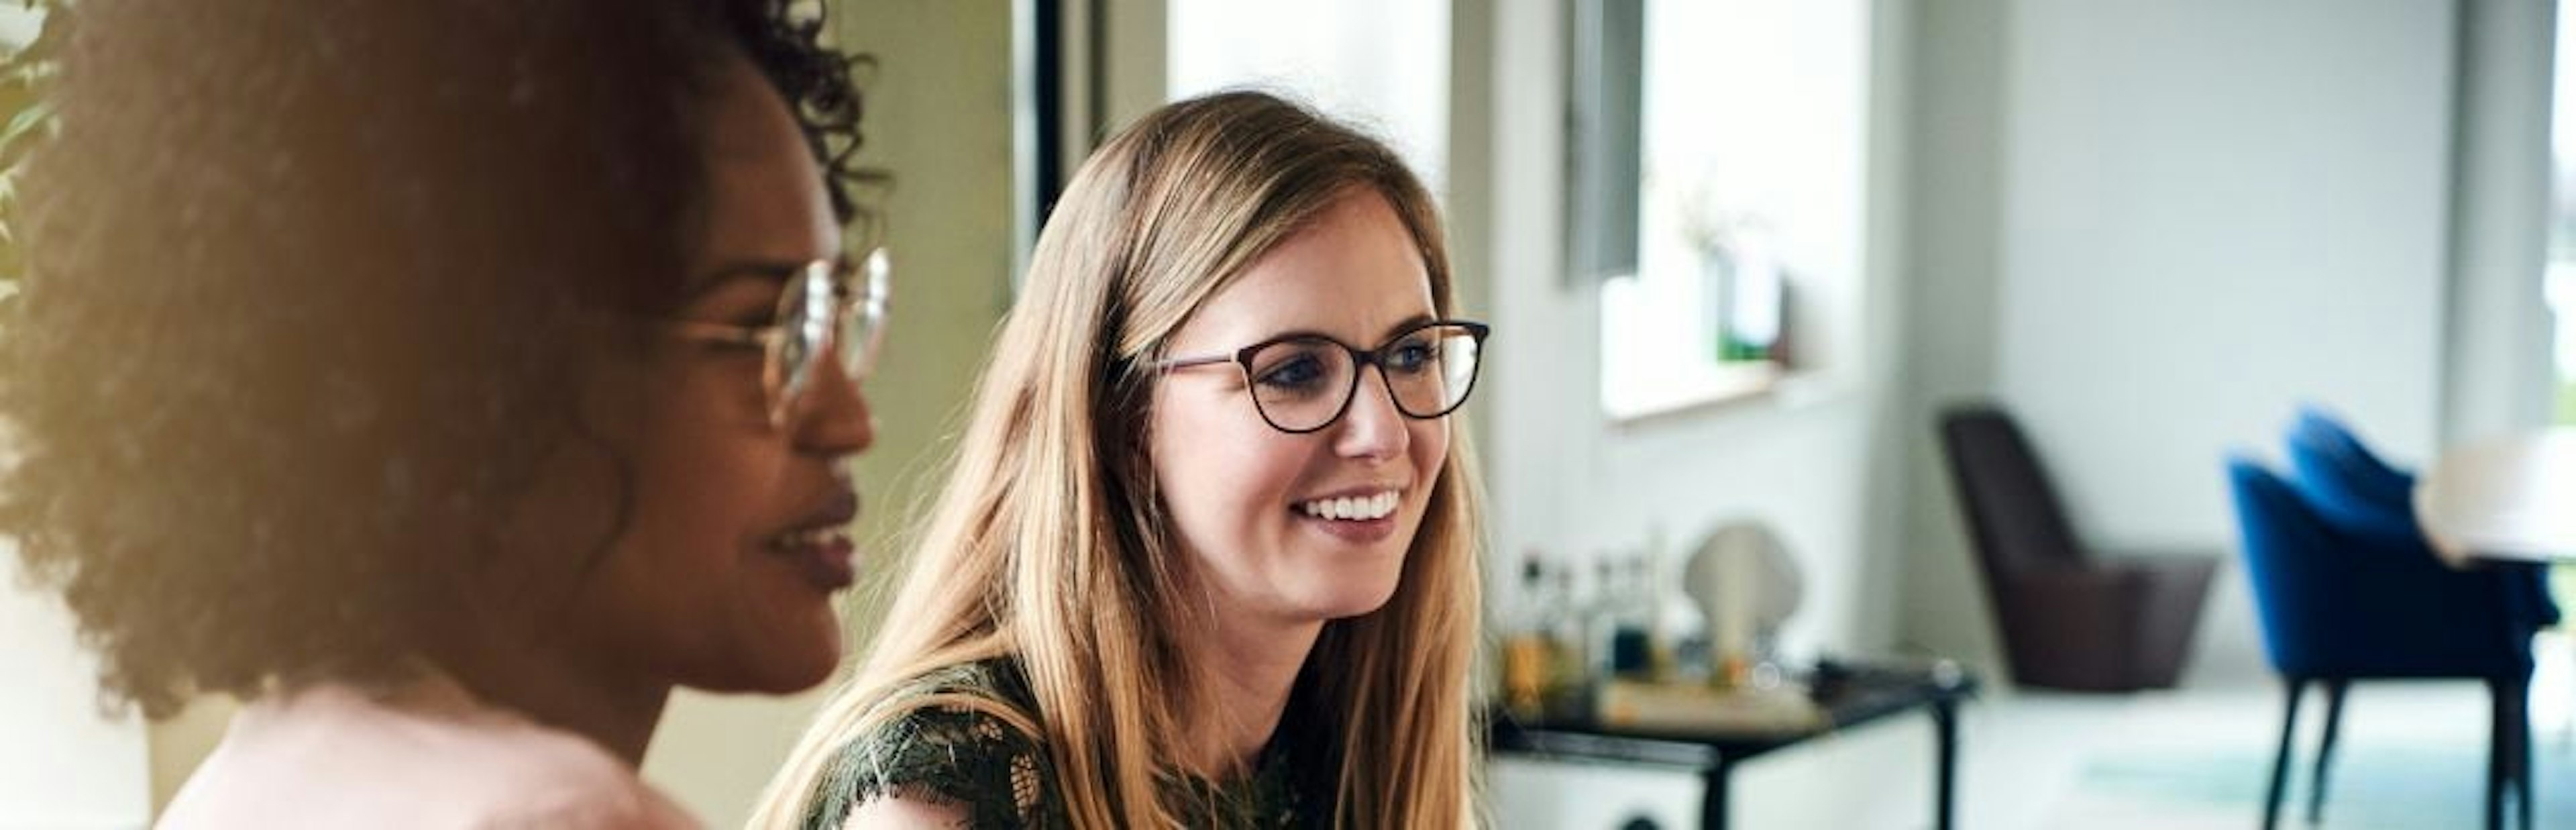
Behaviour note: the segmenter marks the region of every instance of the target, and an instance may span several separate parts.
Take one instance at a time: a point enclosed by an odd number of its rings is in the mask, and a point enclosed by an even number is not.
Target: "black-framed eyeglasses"
[[[1162,371],[1231,362],[1241,367],[1257,411],[1274,429],[1293,434],[1312,433],[1331,425],[1345,413],[1356,392],[1362,367],[1376,366],[1398,412],[1415,419],[1443,418],[1463,403],[1472,389],[1477,375],[1481,345],[1490,328],[1482,323],[1460,320],[1432,320],[1404,329],[1374,349],[1363,350],[1317,334],[1289,334],[1252,344],[1229,354],[1172,358],[1153,364]]]
[[[796,269],[785,281],[772,325],[742,326],[702,321],[666,321],[663,326],[668,333],[689,341],[758,349],[764,351],[763,383],[770,423],[782,425],[812,383],[819,356],[828,352],[836,355],[840,368],[854,384],[872,373],[887,317],[891,267],[887,251],[879,246],[856,260],[817,259]]]

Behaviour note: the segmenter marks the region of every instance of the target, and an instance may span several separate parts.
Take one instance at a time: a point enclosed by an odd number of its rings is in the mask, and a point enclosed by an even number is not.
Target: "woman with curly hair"
[[[1184,101],[1150,114],[1093,155],[1058,202],[975,399],[960,451],[879,637],[857,678],[833,697],[769,791],[755,828],[1285,827],[1458,828],[1474,820],[1469,667],[1476,640],[1478,506],[1463,430],[1451,416],[1472,389],[1486,326],[1457,318],[1441,223],[1426,189],[1385,145],[1295,104],[1246,91]]]
[[[19,228],[29,271],[0,321],[0,525],[35,583],[60,592],[101,661],[105,697],[160,718],[202,692],[249,701],[163,817],[163,827],[673,827],[691,822],[634,772],[673,687],[785,694],[822,682],[842,654],[829,597],[854,578],[848,526],[859,507],[845,464],[875,437],[862,389],[885,311],[883,252],[842,242],[859,108],[846,58],[818,44],[821,21],[778,0],[260,0],[82,0],[50,95],[59,132],[22,169]]]

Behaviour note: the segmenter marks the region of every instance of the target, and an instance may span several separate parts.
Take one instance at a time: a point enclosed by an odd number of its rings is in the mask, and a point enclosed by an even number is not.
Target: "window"
[[[1785,371],[1817,369],[1833,360],[1831,337],[1851,335],[1864,240],[1870,20],[1862,0],[1644,0],[1636,125],[1638,186],[1633,272],[1607,274],[1601,285],[1601,405],[1614,419],[1646,416],[1767,390]]]
[[[1222,0],[1169,0],[1167,86],[1170,99],[1247,86],[1286,94],[1360,127],[1394,146],[1435,194],[1443,191],[1448,131],[1450,24],[1447,2],[1384,3],[1379,0],[1313,0],[1297,3],[1256,4]]]
[[[2544,297],[2553,319],[2553,360],[2557,384],[2552,421],[2559,424],[2576,424],[2576,324],[2576,273],[2576,59],[2576,17],[2567,4],[2561,3],[2556,23],[2551,137],[2552,209],[2549,224],[2549,249],[2544,280]]]

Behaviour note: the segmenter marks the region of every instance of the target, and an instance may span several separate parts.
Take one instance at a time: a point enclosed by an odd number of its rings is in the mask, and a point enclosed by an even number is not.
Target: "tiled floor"
[[[2255,826],[2280,722],[2281,695],[2277,683],[2264,676],[2201,679],[2185,691],[2119,696],[1997,692],[1968,708],[1963,719],[1959,827],[1980,830],[2039,830],[2043,828],[2241,828]],[[2357,685],[2348,700],[2322,828],[2480,827],[2488,703],[2484,687],[2475,683],[2382,683]],[[1736,771],[1736,828],[1918,828],[1930,826],[1933,738],[1928,718],[1901,718],[1761,759]],[[1698,791],[1695,777],[1666,770],[1504,762],[1489,776],[1498,825],[1505,828],[1622,828],[1641,816],[1664,828],[1694,827]],[[2555,634],[2543,634],[2541,671],[2532,690],[2539,827],[2576,825],[2576,682],[2571,682],[2571,646]],[[2324,708],[2319,694],[2304,706],[2300,747],[2312,751]],[[2304,805],[2306,770],[2293,776],[2290,805]]]

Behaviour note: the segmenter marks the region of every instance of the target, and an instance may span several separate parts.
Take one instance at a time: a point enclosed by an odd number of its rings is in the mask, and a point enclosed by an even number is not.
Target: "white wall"
[[[99,713],[95,661],[75,644],[71,617],[54,595],[23,590],[15,582],[18,570],[16,552],[0,545],[0,619],[0,830],[99,830],[147,827],[150,813],[150,786],[145,729],[137,717],[106,718]]]
[[[1391,144],[1436,194],[1446,181],[1450,76],[1450,8],[1437,0],[1391,3],[1374,0],[1314,0],[1293,4],[1249,4],[1225,0],[1171,0],[1167,9],[1167,94],[1172,100],[1246,86],[1288,93]]]
[[[1928,441],[1931,404],[1960,393],[1989,393],[2017,412],[2052,470],[2080,532],[2105,549],[2188,547],[2229,554],[2236,540],[2220,459],[2233,446],[2271,449],[2297,401],[2333,405],[2398,459],[2422,459],[2434,446],[2440,413],[2454,45],[2453,4],[2426,0],[2166,0],[2029,0],[1926,5],[1926,97],[1964,112],[1947,134],[1927,126],[1915,206],[1928,219],[1914,243],[1924,256],[1911,342],[1927,348],[1913,396]],[[1909,578],[1927,592],[1908,601],[1908,631],[1938,649],[1978,651],[1983,600],[1958,570],[1969,566],[1960,533],[1927,533],[1949,509],[1943,487],[1921,489],[1911,526],[1919,536]],[[2206,616],[2201,655],[2204,668],[2259,671],[2259,637],[2232,553]],[[1999,40],[2000,64],[1941,38]],[[1934,313],[1954,291],[1965,313],[1955,320]],[[1950,161],[1987,174],[1945,178]],[[1964,217],[1934,220],[1955,196]],[[1916,482],[1938,455],[1917,451]]]
[[[2519,0],[2466,0],[2460,4],[2462,45],[2452,207],[2451,291],[2447,328],[2445,407],[2441,419],[2444,442],[2473,440],[2548,424],[2555,408],[2557,367],[2552,355],[2553,319],[2540,287],[2548,256],[2554,170],[2552,143],[2576,143],[2576,135],[2552,135],[2554,108],[2554,43],[2563,29],[2554,3]]]
[[[1876,460],[1887,456],[1879,418],[1892,387],[1896,326],[1891,241],[1896,161],[1888,136],[1872,134],[1872,248],[1862,257],[1863,290],[1827,315],[1858,347],[1820,377],[1771,397],[1621,424],[1604,417],[1599,401],[1599,298],[1596,289],[1568,287],[1562,271],[1562,34],[1555,4],[1500,4],[1494,14],[1491,146],[1492,298],[1496,328],[1488,373],[1479,391],[1492,440],[1481,448],[1489,463],[1495,555],[1488,563],[1498,606],[1517,602],[1517,561],[1529,549],[1580,562],[1601,550],[1639,548],[1658,527],[1669,547],[1684,547],[1721,521],[1749,517],[1771,522],[1805,569],[1805,603],[1785,632],[1784,644],[1800,654],[1877,650],[1888,643],[1892,613],[1894,508]],[[1882,89],[1872,129],[1892,130],[1902,89]],[[1878,76],[1885,84],[1904,38],[1879,37]]]
[[[2003,80],[2008,62],[2009,0],[1951,0],[1935,8],[1917,10],[1911,35],[1912,151],[1906,272],[1904,401],[1893,429],[1904,447],[1903,576],[1897,641],[1994,667],[1998,665],[1984,596],[1951,498],[1931,418],[1944,402],[1992,395],[2001,190]]]

